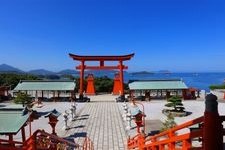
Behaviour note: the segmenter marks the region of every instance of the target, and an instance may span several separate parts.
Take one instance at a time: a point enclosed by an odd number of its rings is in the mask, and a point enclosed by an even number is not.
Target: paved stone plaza
[[[118,105],[115,101],[116,96],[113,96],[108,94],[106,95],[90,96],[92,102],[86,103],[77,103],[77,116],[75,121],[71,121],[71,113],[70,115],[71,102],[43,102],[43,107],[39,108],[34,106],[33,109],[39,112],[45,113],[54,109],[60,112],[61,114],[58,118],[58,122],[56,126],[56,132],[58,136],[65,138],[71,141],[74,141],[79,144],[82,145],[85,137],[89,137],[94,144],[94,149],[99,150],[122,150],[126,149],[126,145],[127,139],[126,133],[124,129],[124,126]],[[32,133],[38,129],[44,129],[46,132],[51,133],[51,128],[48,123],[48,119],[42,116],[38,120],[34,120],[31,124]],[[63,114],[66,110],[69,114],[68,119],[68,123],[69,129],[67,130],[63,129],[64,121]],[[13,138],[18,141],[21,141],[21,134],[20,132]],[[1,105],[5,106],[16,105],[12,102],[4,103]],[[29,125],[25,127],[26,129],[26,137],[29,137]],[[7,136],[1,136],[1,138],[7,139]]]
[[[117,104],[117,103],[114,102],[109,100],[101,102],[100,101],[96,101],[92,98],[90,103],[86,104],[81,112],[78,116],[76,120],[70,124],[70,129],[66,132],[58,132],[61,136],[71,140],[70,138],[75,139],[75,140],[78,144],[82,144],[84,137],[89,137],[94,143],[94,149],[99,150],[117,150],[121,149],[122,150],[127,148],[125,148],[127,140],[127,139],[122,120]]]
[[[43,102],[43,107],[39,108],[35,107],[32,108],[40,112],[47,112],[55,109],[61,113],[62,113],[58,118],[58,122],[56,126],[56,131],[59,137],[63,137],[71,141],[74,141],[79,144],[82,144],[85,137],[89,137],[93,141],[95,150],[122,150],[126,149],[126,145],[128,136],[129,134],[132,138],[136,133],[136,126],[133,120],[131,126],[132,127],[130,131],[126,131],[125,128],[128,122],[124,122],[122,118],[123,108],[123,103],[116,103],[114,98],[118,97],[108,94],[103,95],[89,96],[91,98],[91,102],[87,103],[77,103],[77,116],[75,121],[71,121],[71,113],[70,115],[71,102]],[[162,100],[155,100],[148,102],[141,102],[144,104],[146,117],[146,135],[152,131],[159,130],[160,128],[161,122],[165,121],[166,117],[162,114],[162,110],[165,106],[166,101]],[[198,117],[202,116],[204,113],[204,106],[205,108],[204,100],[197,100],[193,101],[183,101],[186,111],[192,112],[191,115],[184,117],[176,117],[175,120],[178,124],[180,124]],[[32,122],[32,133],[38,129],[43,129],[47,132],[51,133],[51,128],[48,122],[48,118],[40,117],[39,119]],[[69,118],[68,122],[69,130],[62,129],[64,125],[63,114],[66,110],[69,114],[68,118]],[[225,115],[225,103],[219,102],[218,110],[221,115]],[[21,140],[21,136],[20,132],[13,138],[19,141]],[[9,106],[10,105],[14,105],[14,103],[1,103],[1,107]],[[26,128],[26,137],[29,137],[29,124]],[[131,103],[128,102],[128,107],[131,108]],[[6,136],[1,136],[1,138],[9,138]]]

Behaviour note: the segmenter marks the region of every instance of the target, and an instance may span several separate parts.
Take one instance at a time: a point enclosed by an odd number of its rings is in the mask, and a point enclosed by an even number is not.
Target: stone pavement
[[[62,130],[58,131],[57,132],[59,136],[64,137],[69,140],[75,140],[76,143],[81,144],[83,143],[84,137],[89,137],[93,141],[95,150],[122,150],[126,149],[127,138],[119,108],[115,100],[116,96],[107,96],[101,95],[103,96],[91,96],[91,102],[87,103],[78,115],[75,121],[69,124],[70,129],[66,131]]]

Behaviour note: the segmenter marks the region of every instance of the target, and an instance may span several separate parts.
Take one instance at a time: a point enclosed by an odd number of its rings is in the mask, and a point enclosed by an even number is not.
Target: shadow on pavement
[[[83,138],[87,137],[87,133],[85,132],[80,132],[78,133],[72,134],[69,136],[64,138],[64,139],[69,141],[75,143],[75,140],[74,142],[75,138]]]
[[[81,117],[89,117],[90,115],[89,114],[85,114],[85,115],[78,116]]]
[[[6,107],[6,105],[1,104],[0,107]]]
[[[82,118],[76,118],[76,120],[85,120],[89,118],[84,117]]]
[[[70,129],[82,128],[86,127],[83,125],[78,125],[80,126],[70,127]]]

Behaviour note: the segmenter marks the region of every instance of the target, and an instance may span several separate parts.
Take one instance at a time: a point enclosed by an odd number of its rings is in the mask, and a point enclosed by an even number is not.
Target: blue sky
[[[173,72],[206,72],[225,71],[225,1],[221,0],[0,0],[0,64],[5,63],[19,68],[26,71],[30,70],[43,68],[53,71],[58,71],[64,69],[73,69],[80,62],[76,62],[69,58],[68,53],[72,53],[82,55],[122,55],[131,53],[135,53],[135,57],[129,61],[124,63],[129,66],[129,71],[138,71],[145,70],[150,71],[165,70],[169,70]]]

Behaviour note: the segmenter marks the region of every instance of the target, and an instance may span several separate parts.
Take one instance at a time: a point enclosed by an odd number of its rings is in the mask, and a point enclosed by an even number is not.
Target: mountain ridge
[[[5,72],[12,73],[16,72],[14,73],[23,73],[25,72],[15,67],[11,66],[7,64],[0,64],[0,72]]]
[[[60,71],[57,72],[51,71],[44,69],[35,69],[28,71],[24,71],[18,68],[11,66],[7,64],[0,64],[0,73],[24,73],[36,75],[71,75],[78,74],[81,72],[76,70],[70,69],[64,69]],[[120,71],[116,70],[85,70],[85,74],[93,73],[94,74],[103,74],[101,75],[108,74],[114,74]],[[143,71],[131,72],[123,71],[126,73],[134,75],[150,75],[158,72],[154,71],[155,72]],[[162,70],[157,73],[171,73],[170,71],[166,70]]]

